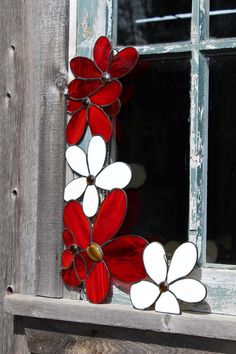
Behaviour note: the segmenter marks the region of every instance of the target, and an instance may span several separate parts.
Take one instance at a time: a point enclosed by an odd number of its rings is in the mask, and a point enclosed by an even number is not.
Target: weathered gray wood
[[[222,353],[235,354],[236,342],[232,341],[206,338],[180,335],[168,333],[159,333],[146,330],[146,331],[108,326],[74,323],[62,321],[46,320],[31,318],[24,318],[16,316],[15,325],[15,333],[26,333],[27,340],[30,350],[34,353],[51,353],[69,354],[78,353],[136,353],[166,353],[173,354],[178,353],[189,354],[200,353],[200,354],[213,352]]]
[[[40,1],[37,5],[41,19],[38,30],[41,34],[39,39],[41,53],[37,80],[40,112],[38,118],[40,120],[39,135],[39,170],[37,234],[37,288],[36,293],[41,295],[58,297],[62,296],[62,285],[59,272],[60,268],[60,255],[62,248],[61,238],[62,230],[63,194],[65,174],[64,176],[65,164],[64,160],[65,144],[64,132],[65,128],[65,103],[63,91],[65,87],[67,79],[68,28],[69,8],[69,1],[62,1]]]
[[[221,314],[236,315],[236,291],[235,287],[236,281],[236,277],[235,270],[224,269],[210,268],[197,268],[191,273],[189,277],[197,279],[202,281],[207,287],[207,296],[205,300],[199,303],[193,304],[181,303],[181,310],[187,310],[198,311],[208,313],[216,313]],[[112,303],[117,304],[130,304],[129,293],[129,284],[125,289],[117,286],[113,286],[113,290]],[[117,281],[115,284],[117,285]]]
[[[235,342],[223,342],[211,340],[207,344],[203,337],[199,346],[199,338],[193,338],[186,340],[186,337],[175,339],[173,335],[168,335],[169,342],[166,338],[165,344],[162,344],[163,340],[153,332],[147,331],[144,336],[140,331],[133,331],[125,329],[117,329],[108,327],[104,329],[104,327],[100,328],[97,326],[96,328],[88,327],[82,329],[80,335],[74,335],[55,332],[50,329],[49,331],[26,328],[25,331],[30,352],[37,354],[73,354],[108,353],[125,354],[130,353],[141,354],[145,353],[154,354],[158,353],[175,354],[195,354],[197,349],[198,354],[224,353],[235,354],[236,346]],[[203,348],[201,351],[199,347]]]
[[[78,323],[87,323],[110,326],[130,328],[144,330],[151,330],[157,332],[181,334],[231,340],[236,340],[235,336],[236,330],[236,316],[228,316],[211,314],[195,313],[184,313],[181,315],[159,314],[152,311],[138,311],[127,305],[116,305],[112,304],[96,305],[77,300],[61,299],[54,299],[15,294],[16,295],[10,295],[5,298],[5,310],[10,313],[15,315],[57,320],[70,321]]]
[[[1,64],[0,99],[1,110],[0,127],[0,195],[1,201],[0,224],[0,346],[0,352],[6,354],[18,353],[23,354],[28,352],[24,346],[24,339],[21,335],[15,336],[15,345],[12,335],[12,316],[3,315],[3,296],[8,285],[12,287],[13,291],[32,294],[37,293],[36,280],[41,294],[52,296],[61,296],[61,283],[59,274],[61,225],[62,201],[64,178],[63,174],[64,164],[64,139],[65,105],[62,91],[66,78],[66,67],[68,12],[69,1],[60,0],[56,2],[51,0],[1,1],[0,6],[1,38],[0,44]]]

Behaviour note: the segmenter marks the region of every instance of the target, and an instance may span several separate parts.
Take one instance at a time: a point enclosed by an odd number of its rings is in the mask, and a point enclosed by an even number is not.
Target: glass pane
[[[211,57],[209,60],[210,77],[209,88],[209,121],[208,166],[208,241],[208,257],[208,261],[212,262],[232,264],[236,264],[236,123],[235,114],[236,106],[235,102],[236,92],[236,55]]]
[[[118,44],[123,45],[140,45],[153,43],[157,43],[181,41],[185,41],[190,39],[191,16],[191,0],[180,0],[176,1],[164,0],[118,0]]]
[[[236,37],[236,0],[210,0],[210,36],[218,38],[221,37]]]
[[[189,121],[190,63],[188,59],[171,59],[166,61],[156,60],[148,61],[140,65],[136,72],[129,76],[132,82],[127,77],[124,82],[121,111],[117,118],[117,142],[118,160],[125,161],[130,164],[134,174],[130,187],[136,187],[127,189],[129,207],[125,221],[121,231],[123,235],[131,233],[141,235],[150,241],[155,240],[165,243],[171,240],[175,240],[181,242],[187,240],[188,218],[189,164]]]

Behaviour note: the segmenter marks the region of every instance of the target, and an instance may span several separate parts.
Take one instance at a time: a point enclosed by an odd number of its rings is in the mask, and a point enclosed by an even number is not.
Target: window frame
[[[223,38],[217,39],[209,38],[209,6],[210,0],[192,0],[191,37],[189,41],[163,44],[155,44],[135,46],[141,56],[155,55],[157,59],[166,59],[173,55],[184,56],[191,56],[190,130],[190,154],[189,158],[190,164],[189,207],[189,219],[188,240],[197,245],[199,257],[198,266],[191,275],[200,280],[207,286],[208,295],[204,303],[182,306],[182,309],[225,314],[236,314],[236,303],[231,300],[236,298],[236,266],[206,263],[206,243],[207,237],[206,233],[207,225],[207,167],[208,129],[208,72],[207,55],[221,51],[227,52],[236,48],[236,38]],[[92,48],[99,35],[106,35],[116,46],[117,8],[118,0],[108,0],[107,4],[94,0],[92,6],[84,0],[77,0],[77,26],[76,55],[92,56]],[[129,296],[113,286],[113,295],[111,301],[115,304],[130,304]],[[87,133],[81,146],[87,146],[90,137]],[[68,297],[76,298],[74,291],[72,295],[67,293]],[[89,33],[89,41],[85,39]]]

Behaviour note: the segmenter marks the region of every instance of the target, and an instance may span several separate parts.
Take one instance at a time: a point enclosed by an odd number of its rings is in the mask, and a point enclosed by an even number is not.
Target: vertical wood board
[[[3,297],[8,286],[15,292],[34,294],[38,293],[51,296],[61,296],[61,282],[59,272],[60,265],[62,200],[64,183],[64,146],[65,106],[63,91],[66,80],[68,11],[69,1],[30,1],[18,2],[10,0],[0,2],[1,39],[0,43],[1,65],[0,101],[1,106],[0,121],[0,194],[1,198],[0,227],[0,352],[6,354],[24,354],[28,352],[24,337],[20,334],[13,336],[13,317],[3,313]]]

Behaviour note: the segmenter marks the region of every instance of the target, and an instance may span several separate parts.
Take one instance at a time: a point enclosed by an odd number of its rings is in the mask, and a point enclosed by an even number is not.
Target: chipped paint
[[[88,20],[89,16],[87,11],[85,9],[84,12],[81,24],[82,31],[82,35],[85,40],[87,40],[93,36],[93,32],[89,25]]]

